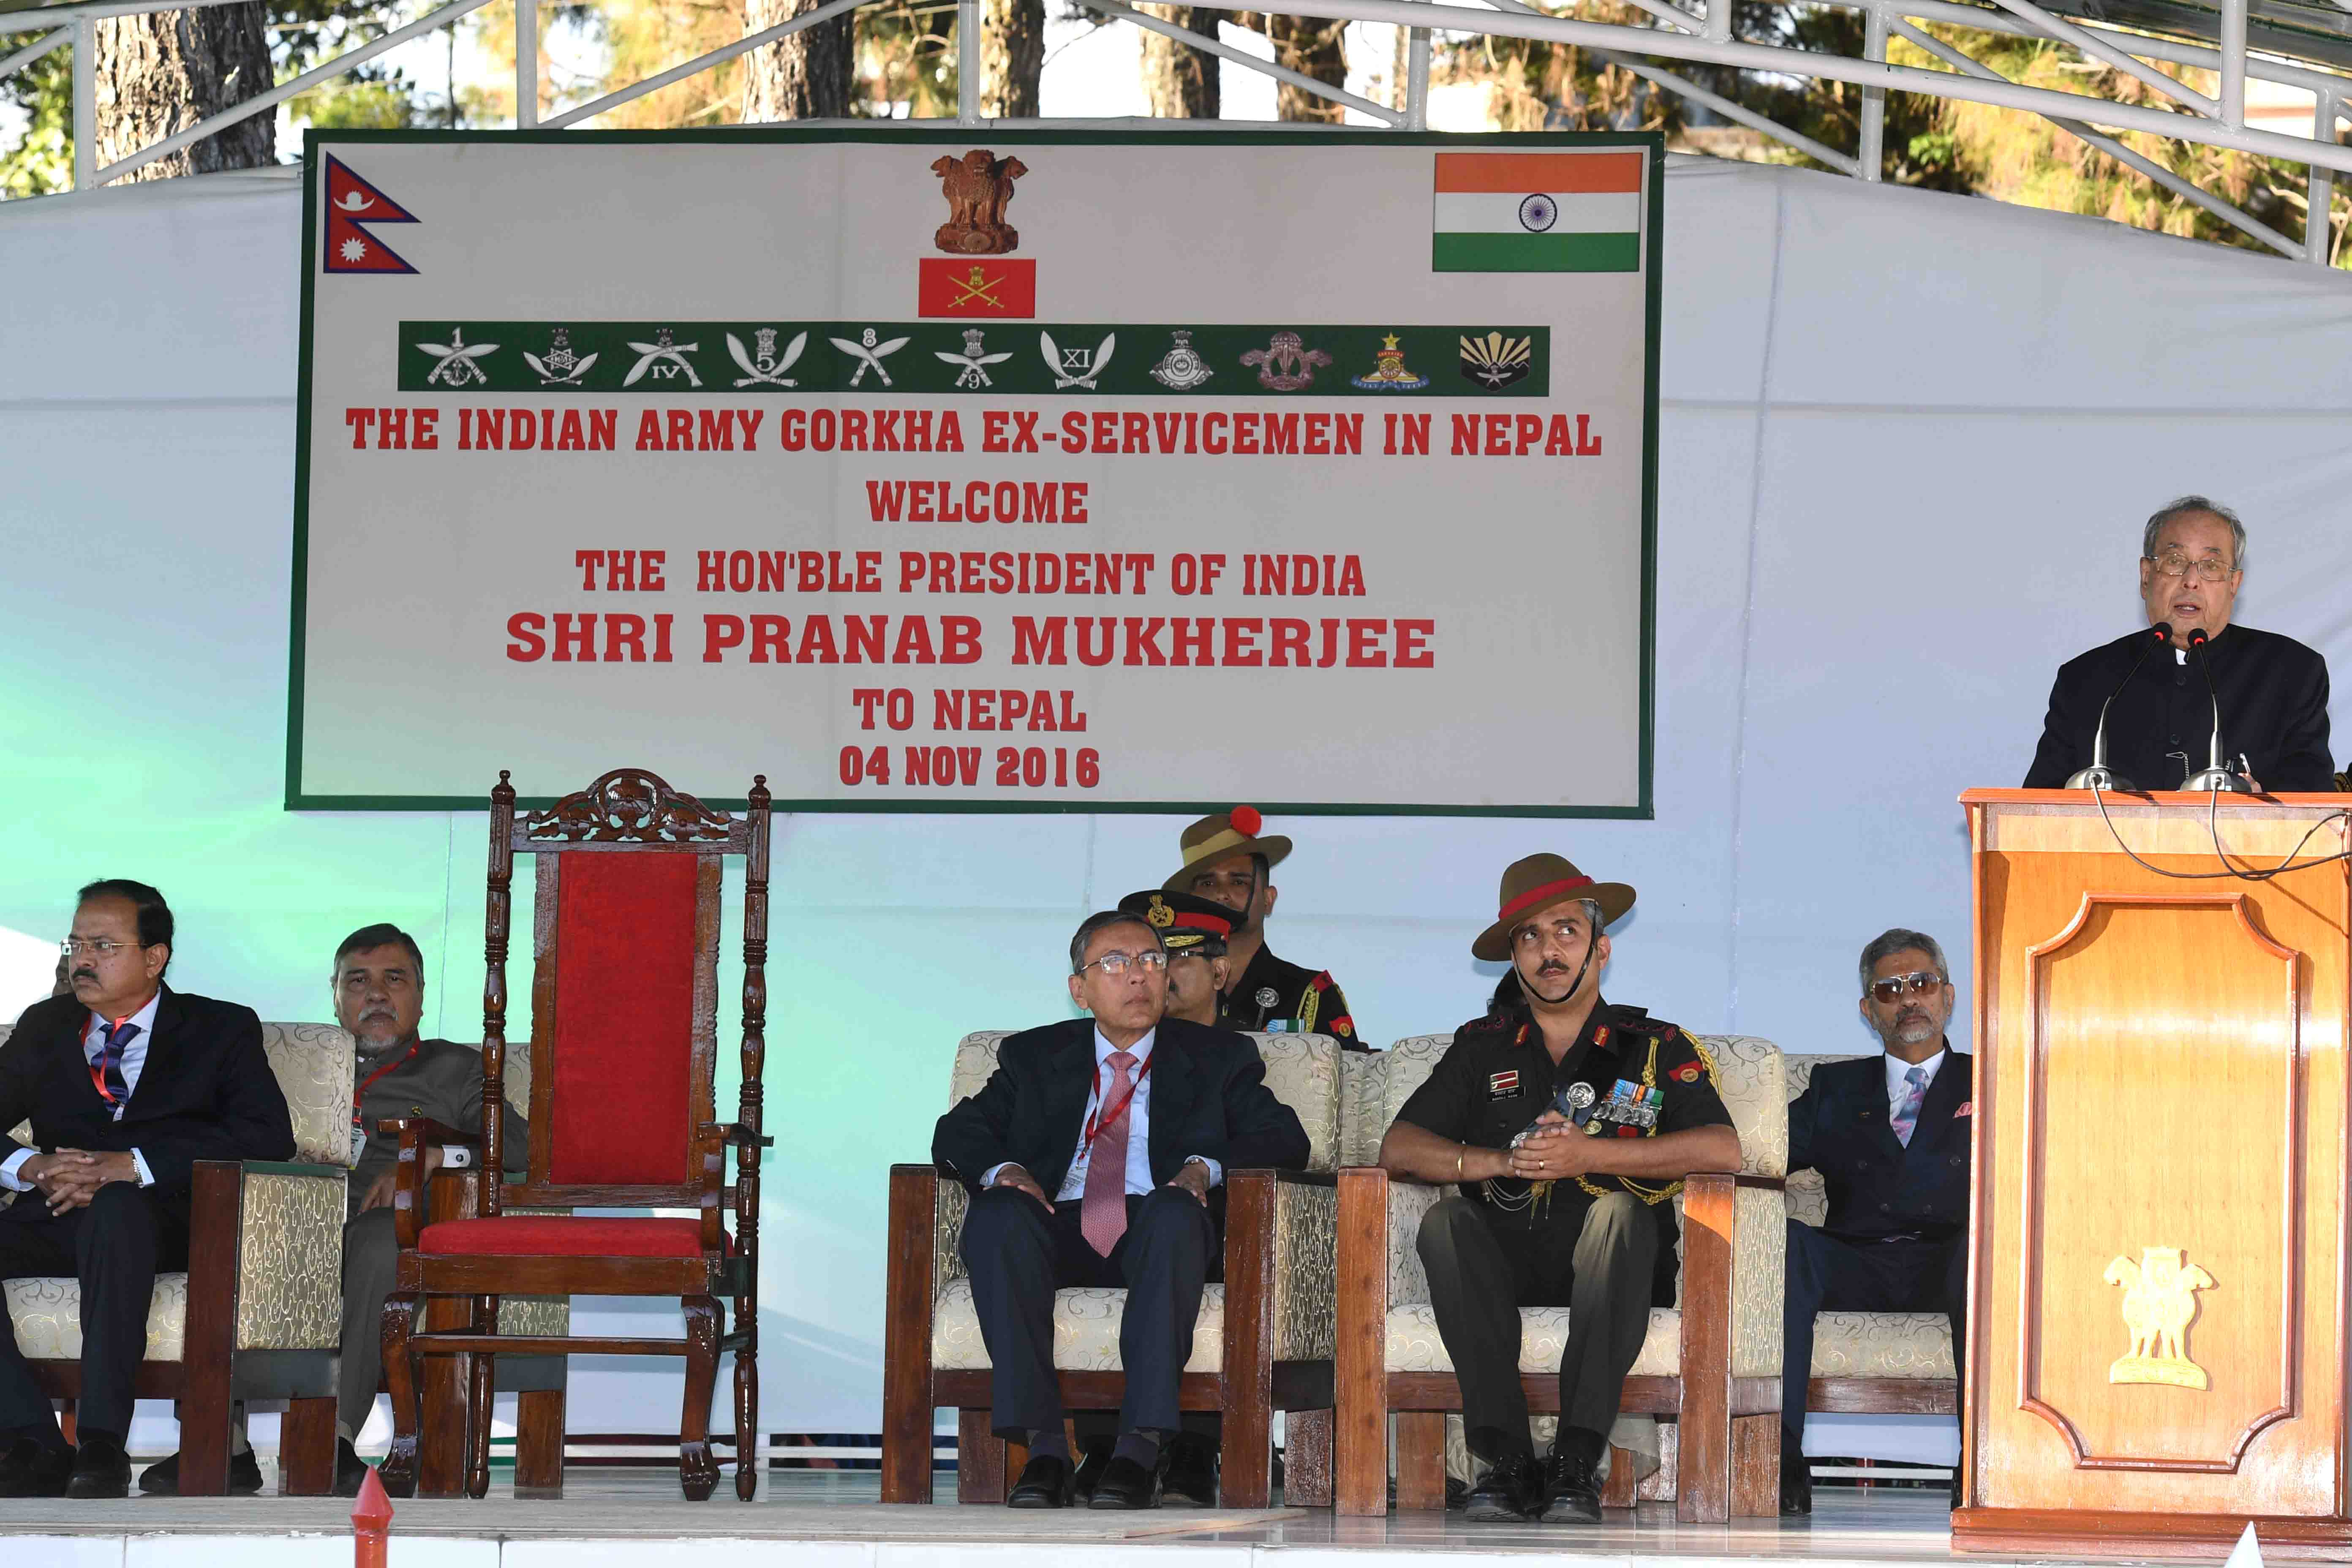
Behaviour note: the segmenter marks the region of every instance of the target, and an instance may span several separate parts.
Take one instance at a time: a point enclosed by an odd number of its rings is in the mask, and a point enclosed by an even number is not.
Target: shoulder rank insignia
[[[1352,1037],[1353,1033],[1351,1017],[1343,1015],[1329,1020],[1329,1032],[1340,1038]]]
[[[1701,1068],[1695,1062],[1685,1064],[1674,1069],[1670,1075],[1676,1080],[1685,1083],[1696,1082],[1701,1076]]]

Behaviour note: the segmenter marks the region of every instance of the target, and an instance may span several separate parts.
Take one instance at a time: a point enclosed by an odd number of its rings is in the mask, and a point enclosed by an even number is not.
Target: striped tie
[[[90,1064],[102,1077],[104,1095],[114,1108],[114,1119],[121,1120],[131,1092],[121,1068],[121,1053],[141,1032],[140,1026],[126,1020],[119,1024],[100,1024],[102,1041],[97,1056]]]
[[[1097,1104],[1102,1109],[1117,1107],[1116,1120],[1097,1126],[1084,1185],[1081,1212],[1081,1234],[1096,1253],[1108,1258],[1127,1228],[1126,1171],[1130,1118],[1129,1091],[1137,1058],[1126,1051],[1114,1051],[1107,1058],[1113,1078]]]

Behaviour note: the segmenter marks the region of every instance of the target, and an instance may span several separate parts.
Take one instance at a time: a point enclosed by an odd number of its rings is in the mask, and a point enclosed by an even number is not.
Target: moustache
[[[84,968],[72,971],[71,977],[76,982],[86,980],[95,981],[97,977],[94,970],[88,968]]]

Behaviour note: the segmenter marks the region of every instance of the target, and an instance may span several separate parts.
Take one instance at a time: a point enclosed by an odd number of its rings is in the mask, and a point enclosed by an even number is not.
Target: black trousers
[[[1061,1429],[1064,1414],[1053,1362],[1055,1291],[1064,1288],[1124,1288],[1128,1293],[1119,1330],[1125,1394],[1119,1418],[1120,1431],[1179,1429],[1178,1380],[1191,1352],[1202,1289],[1220,1254],[1214,1226],[1206,1207],[1182,1189],[1164,1188],[1128,1198],[1129,1226],[1108,1258],[1096,1253],[1080,1234],[1080,1202],[1061,1203],[1050,1213],[1033,1198],[1010,1188],[995,1188],[975,1196],[963,1227],[961,1249],[973,1286],[976,1310],[992,1363],[992,1431],[1025,1441],[1030,1431]]]
[[[1782,1424],[1787,1432],[1801,1437],[1817,1313],[1823,1310],[1943,1312],[1950,1323],[1956,1365],[1964,1373],[1967,1245],[1965,1235],[1945,1241],[1853,1241],[1832,1237],[1792,1218],[1789,1220],[1784,1319]]]
[[[1620,1193],[1594,1199],[1564,1183],[1552,1188],[1544,1212],[1510,1215],[1459,1195],[1443,1200],[1422,1220],[1416,1245],[1428,1276],[1436,1323],[1462,1388],[1466,1441],[1474,1453],[1490,1460],[1529,1450],[1528,1412],[1519,1373],[1522,1307],[1567,1305],[1571,1312],[1559,1377],[1562,1426],[1606,1434],[1617,1415],[1624,1381],[1647,1333],[1660,1235],[1657,1220],[1637,1198]]]
[[[162,1199],[131,1183],[112,1183],[100,1189],[88,1205],[51,1216],[37,1192],[20,1194],[0,1215],[0,1278],[75,1277],[79,1282],[83,1346],[78,1429],[125,1437],[130,1429],[137,1370],[145,1354],[146,1327],[156,1274],[187,1268],[189,1240],[188,1198]],[[13,1332],[0,1335],[0,1431],[54,1442],[59,1430],[48,1398],[40,1389]]]

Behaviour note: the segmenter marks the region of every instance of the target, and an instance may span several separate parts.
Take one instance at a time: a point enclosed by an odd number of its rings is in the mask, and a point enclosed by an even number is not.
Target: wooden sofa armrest
[[[929,1503],[932,1497],[932,1451],[931,1339],[936,1293],[937,1215],[943,1178],[931,1164],[900,1163],[890,1168],[887,1230],[886,1304],[884,1358],[884,1425],[880,1500],[887,1503]]]

